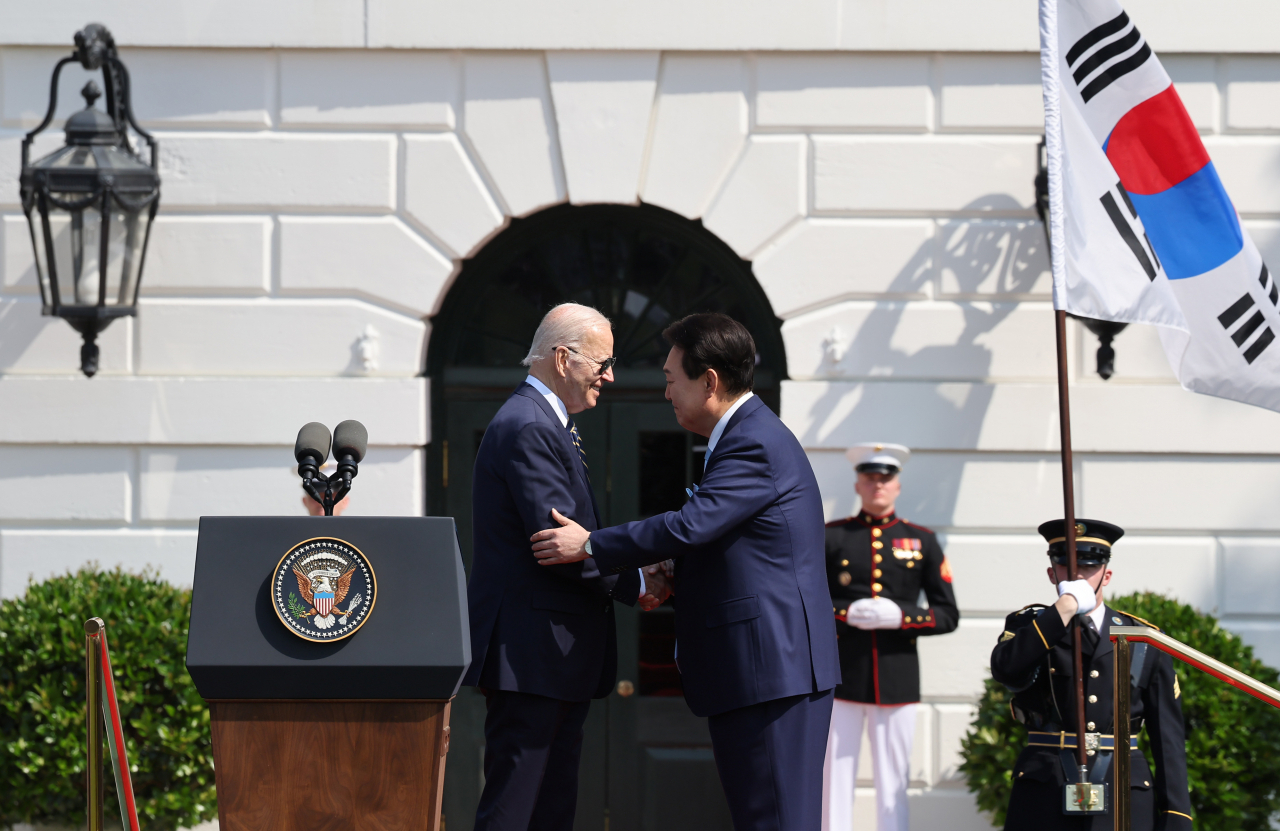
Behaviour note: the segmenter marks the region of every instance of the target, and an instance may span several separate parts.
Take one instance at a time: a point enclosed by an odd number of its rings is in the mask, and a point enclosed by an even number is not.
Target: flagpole
[[[1074,498],[1073,456],[1070,417],[1066,323],[1066,310],[1055,309],[1055,318],[1061,461],[1063,492],[1064,531],[1069,580],[1079,580],[1079,572],[1076,545],[1076,522]],[[1081,785],[1087,781],[1087,757],[1084,737],[1086,721],[1085,710],[1083,665],[1082,622],[1077,615],[1073,620],[1073,657],[1077,729],[1076,753]],[[1046,140],[1042,139],[1037,151],[1039,171],[1034,182],[1037,212],[1043,224],[1050,260],[1052,265],[1052,244],[1049,219],[1049,188],[1046,152]]]

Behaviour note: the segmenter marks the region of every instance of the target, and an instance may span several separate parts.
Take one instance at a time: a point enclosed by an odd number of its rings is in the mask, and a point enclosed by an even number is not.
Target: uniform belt
[[[1077,745],[1076,733],[1070,732],[1046,732],[1028,731],[1028,746],[1045,747],[1050,747],[1062,749],[1075,749]],[[1094,750],[1113,751],[1115,747],[1115,739],[1113,734],[1085,733],[1085,749]],[[1136,736],[1130,736],[1130,749],[1138,749],[1138,740]]]

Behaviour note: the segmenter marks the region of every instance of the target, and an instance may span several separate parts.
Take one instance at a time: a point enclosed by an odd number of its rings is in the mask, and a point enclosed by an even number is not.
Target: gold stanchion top
[[[105,622],[100,618],[94,617],[85,621],[84,626],[86,635],[92,636],[100,634],[105,628]]]

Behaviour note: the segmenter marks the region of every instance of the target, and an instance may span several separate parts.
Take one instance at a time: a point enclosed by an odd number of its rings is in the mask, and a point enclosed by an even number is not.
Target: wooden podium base
[[[220,831],[438,831],[446,756],[448,750],[450,701],[210,701]]]

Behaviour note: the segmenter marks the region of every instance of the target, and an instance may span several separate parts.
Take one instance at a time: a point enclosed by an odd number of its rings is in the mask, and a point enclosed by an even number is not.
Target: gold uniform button
[[[873,528],[872,533],[873,537],[878,538],[882,535],[883,531],[879,528]]]
[[[879,540],[874,540],[871,544],[874,549],[881,549],[884,543]]]
[[[845,559],[841,559],[841,566],[846,568],[849,564],[849,560]]]
[[[877,582],[878,583],[873,583],[871,587],[874,592],[880,592],[883,588],[881,584]]]
[[[1096,753],[1096,751],[1092,749],[1088,749],[1090,750],[1086,750],[1086,755],[1090,757],[1094,756]]]
[[[838,574],[837,580],[841,586],[848,586],[852,581],[852,577],[850,573],[846,571],[843,571]]]
[[[912,561],[907,561],[905,565],[909,569],[914,567],[914,562]]]
[[[874,563],[878,564],[882,562],[883,558],[881,554],[876,554],[873,559]]]
[[[873,570],[873,577],[878,578],[882,576],[882,569],[877,568]]]
[[[1090,672],[1090,677],[1093,678],[1098,678],[1100,673],[1099,672],[1099,671],[1095,669]]]
[[[1088,698],[1088,702],[1092,704],[1093,703],[1097,703],[1097,696],[1095,695],[1090,695]]]
[[[1096,723],[1091,721],[1087,723],[1087,728],[1090,732],[1096,730]]]
[[[1149,787],[1150,787],[1150,782],[1146,780],[1144,780],[1144,786]]]

